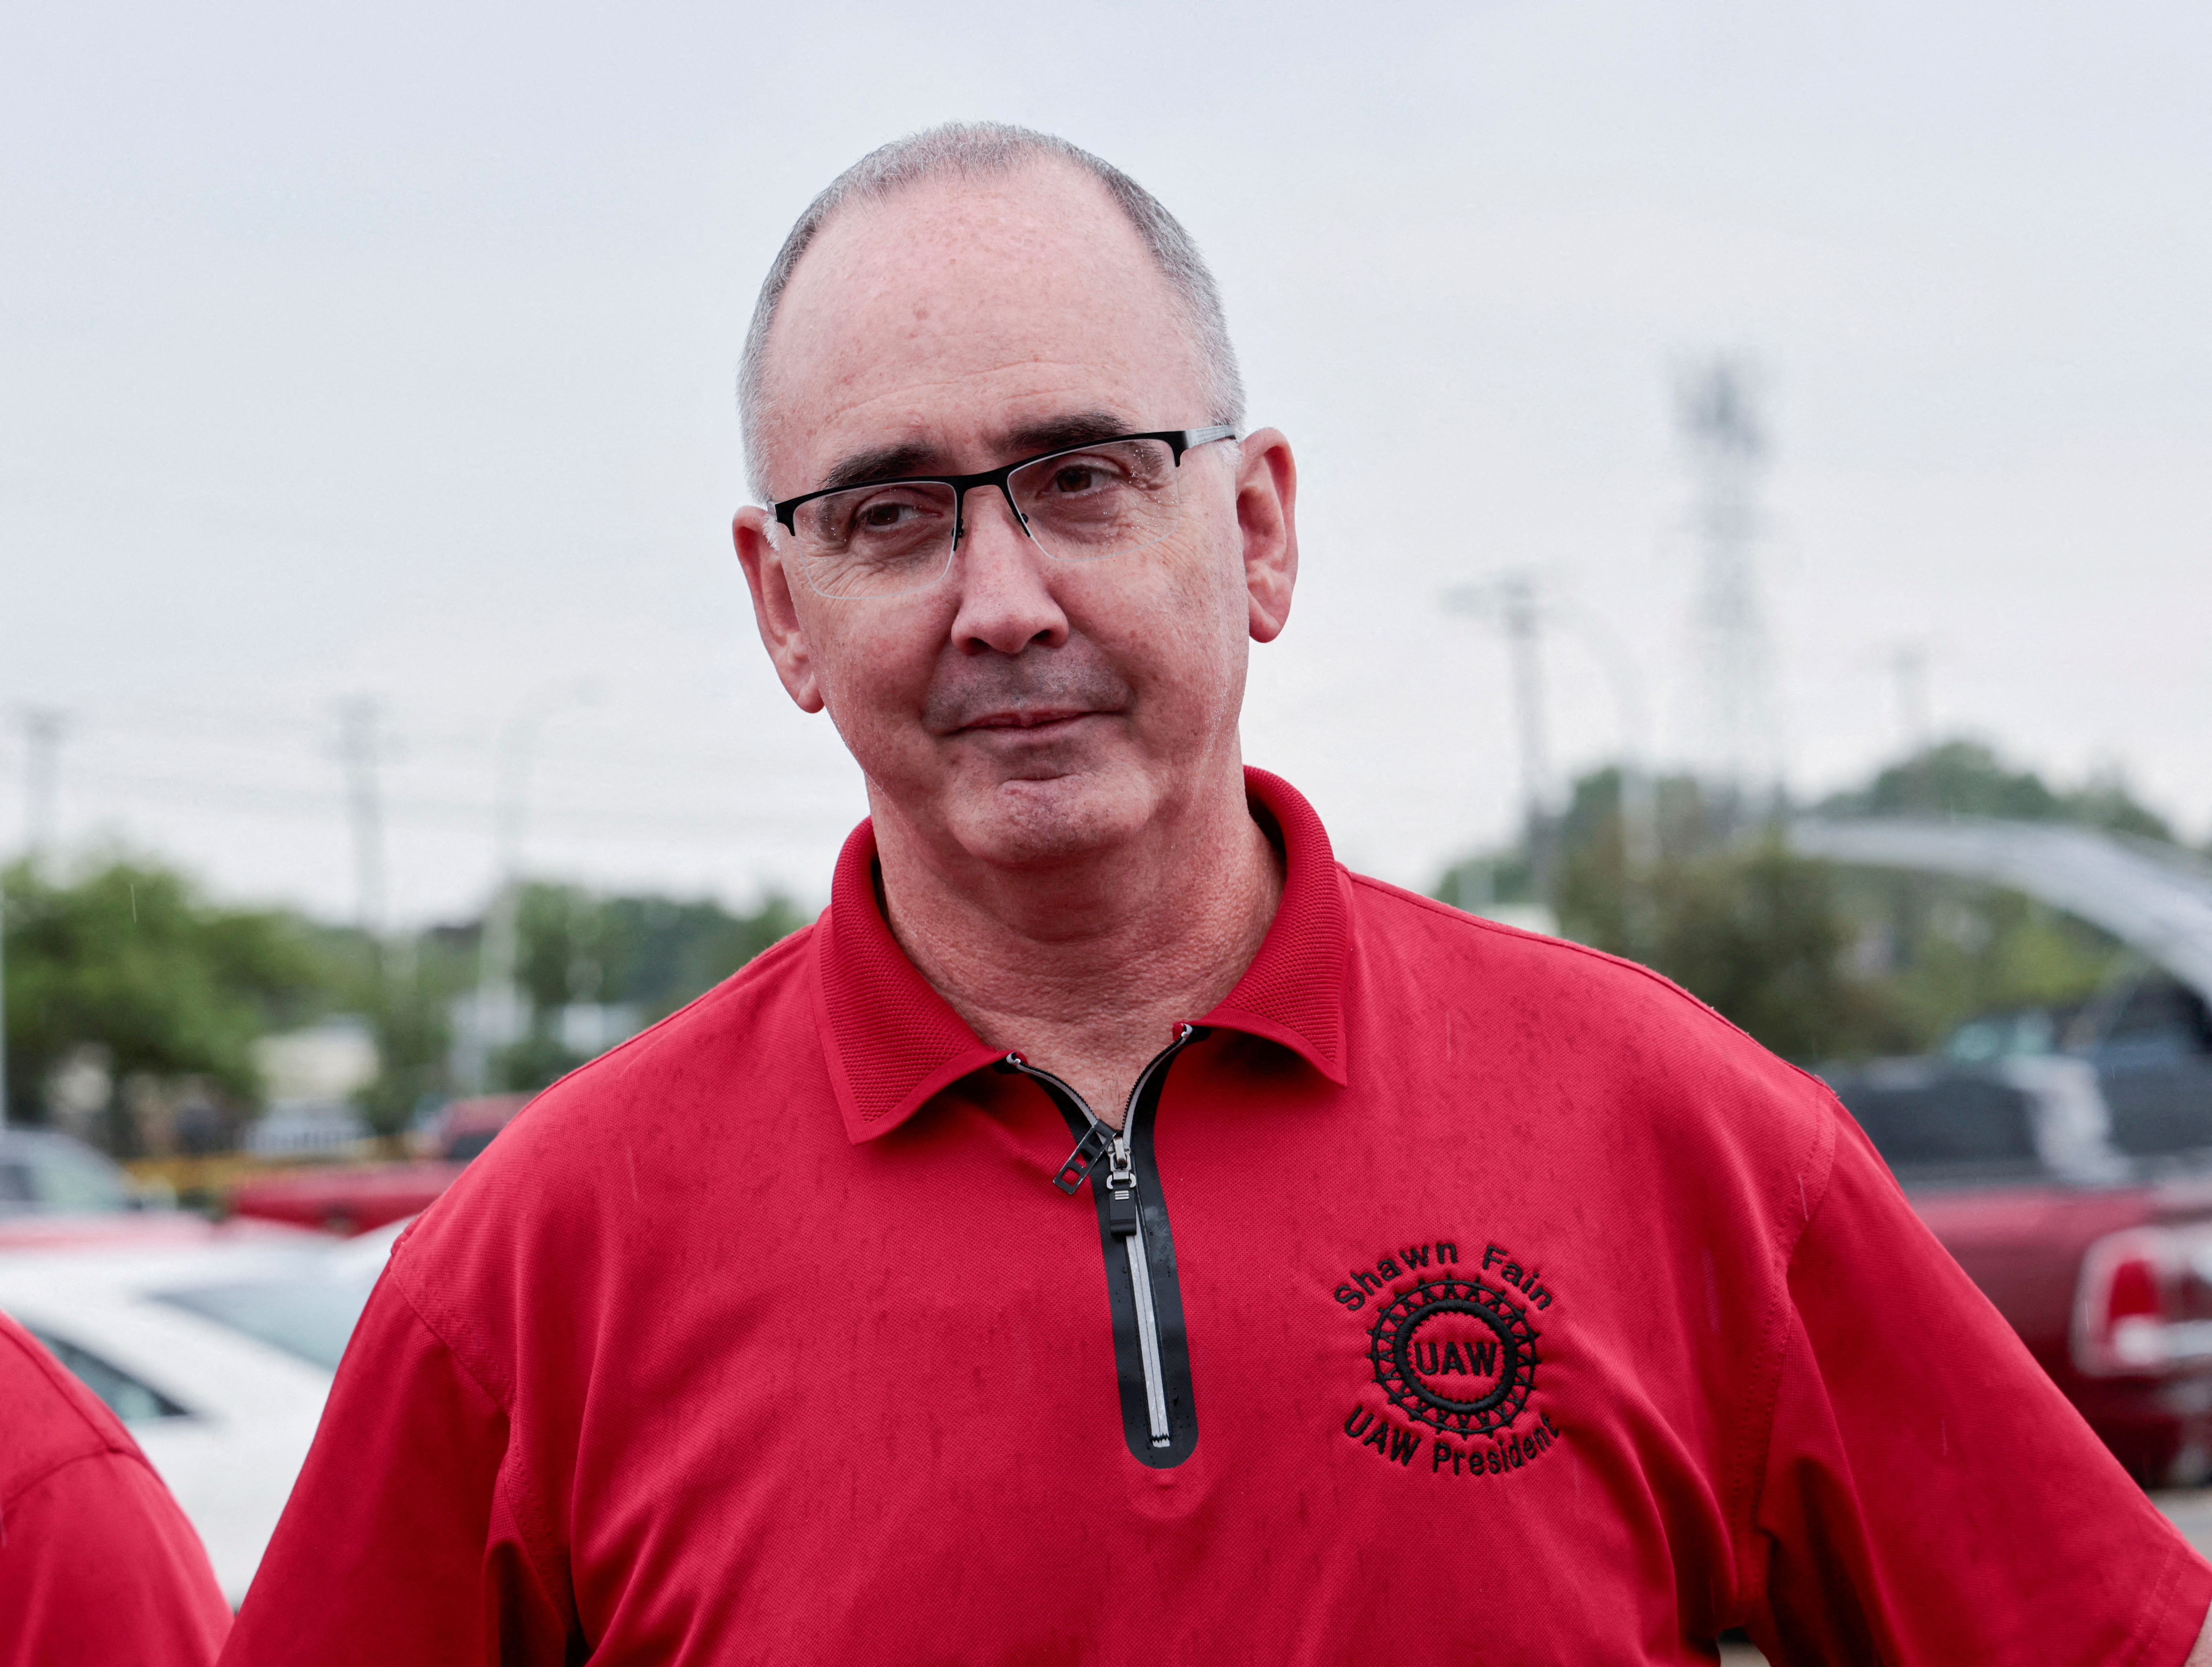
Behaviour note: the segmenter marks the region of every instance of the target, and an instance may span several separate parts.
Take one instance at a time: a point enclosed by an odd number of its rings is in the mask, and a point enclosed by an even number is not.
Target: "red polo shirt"
[[[1092,1141],[1070,1096],[981,1044],[896,948],[873,901],[870,829],[848,842],[827,914],[687,1009],[548,1091],[400,1243],[341,1369],[325,1423],[225,1658],[240,1663],[1129,1662],[1697,1662],[1731,1624],[1796,1660],[2179,1664],[2212,1599],[2212,1574],[2129,1481],[1929,1233],[1832,1097],[1653,974],[1574,946],[1510,931],[1342,870],[1310,808],[1283,782],[1252,771],[1249,787],[1288,863],[1282,907],[1244,980],[1147,1075],[1126,1153]]]
[[[214,1661],[232,1620],[204,1548],[174,1500],[113,1415],[16,1322],[0,1314],[0,1667],[204,1667]]]

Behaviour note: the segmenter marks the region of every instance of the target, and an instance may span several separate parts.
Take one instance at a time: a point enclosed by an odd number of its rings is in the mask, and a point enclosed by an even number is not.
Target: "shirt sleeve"
[[[386,1271],[349,1345],[310,1453],[241,1609],[222,1667],[331,1667],[404,1662],[413,1667],[553,1667],[583,1656],[580,1642],[571,1654],[573,1603],[555,1597],[509,1506],[508,1421],[501,1406],[425,1324]]]
[[[1847,1122],[1838,1139],[1833,1177],[1790,1264],[1789,1330],[1753,1528],[1751,1589],[1764,1594],[1747,1628],[1774,1659],[1798,1663],[2036,1662],[2039,1667],[2179,1667],[2197,1635],[2212,1597],[2212,1572],[2113,1459],[1996,1312],[1916,1215],[1863,1135]]]
[[[221,1648],[232,1621],[204,1548],[167,1489],[137,1453],[109,1449],[84,1454],[60,1464],[9,1500],[0,1528],[0,1667],[54,1667],[54,1664],[131,1663],[148,1667],[209,1667]]]

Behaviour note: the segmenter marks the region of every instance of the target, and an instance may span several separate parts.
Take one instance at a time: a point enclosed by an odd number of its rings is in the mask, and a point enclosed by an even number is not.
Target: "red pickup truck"
[[[258,1177],[234,1187],[227,1202],[231,1214],[285,1222],[349,1235],[366,1232],[416,1214],[438,1197],[529,1099],[528,1094],[503,1094],[459,1100],[448,1106],[432,1131],[437,1156],[407,1162],[313,1165]]]
[[[2032,1353],[2130,1471],[2147,1486],[2198,1485],[2212,1478],[2212,1055],[2104,1064],[2058,1054],[1962,1066],[1934,1060],[1886,1062],[1828,1077],[1898,1177],[1917,1211],[2024,1340]]]

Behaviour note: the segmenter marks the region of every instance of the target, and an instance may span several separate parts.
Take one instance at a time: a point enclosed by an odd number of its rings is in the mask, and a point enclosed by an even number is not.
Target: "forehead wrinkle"
[[[939,366],[915,366],[914,376],[890,387],[863,387],[859,375],[843,372],[828,378],[805,413],[803,433],[817,460],[808,466],[817,471],[857,463],[896,448],[908,448],[918,460],[941,460],[948,472],[984,467],[1066,444],[1073,445],[1145,429],[1158,419],[1154,400],[1139,400],[1121,385],[1128,380],[1118,364],[1020,356],[950,372]],[[1183,423],[1180,409],[1166,412],[1167,427]]]
[[[940,366],[917,367],[915,379],[893,388],[861,389],[854,368],[838,368],[816,391],[817,407],[804,424],[795,458],[787,437],[805,395],[780,373],[768,428],[775,459],[808,468],[806,478],[778,481],[778,495],[794,495],[837,485],[861,484],[862,472],[878,480],[907,473],[959,473],[1152,426],[1161,417],[1151,406],[1102,403],[1101,372],[1119,381],[1122,366],[1007,356],[991,364],[947,371]],[[929,412],[947,404],[971,407],[979,403],[1049,414],[1007,419],[982,436],[982,450],[963,454],[957,441],[931,436]],[[806,463],[807,439],[838,450],[827,465]],[[1009,382],[1016,386],[977,399],[977,386]],[[1181,425],[1185,413],[1168,411],[1164,426]]]

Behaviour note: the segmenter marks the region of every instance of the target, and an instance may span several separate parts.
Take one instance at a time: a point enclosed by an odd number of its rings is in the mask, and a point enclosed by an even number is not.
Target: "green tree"
[[[1984,742],[1957,738],[1883,768],[1865,786],[1833,795],[1817,807],[1827,815],[1973,815],[2028,821],[2061,821],[2172,843],[2174,833],[2165,819],[2137,801],[2123,779],[2114,774],[2102,775],[2071,789],[2055,788],[2033,770],[2013,769]]]
[[[1712,805],[1686,777],[1661,782],[1655,794],[1659,833],[1656,867],[1632,876],[1627,865],[1618,771],[1608,769],[1579,781],[1561,824],[1563,857],[1553,903],[1563,931],[1578,940],[1638,960],[1676,981],[1774,1051],[1800,1062],[1887,1051],[1917,1042],[1885,988],[1853,975],[1847,954],[1854,935],[1829,867],[1791,854],[1775,831],[1724,837],[1743,818],[1732,804]]]
[[[1777,807],[1743,805],[1680,776],[1651,784],[1655,863],[1643,873],[1629,873],[1619,770],[1608,768],[1582,776],[1549,831],[1557,857],[1549,903],[1567,935],[1648,964],[1676,980],[1777,1051],[1800,1060],[1925,1049],[1974,1014],[2008,1007],[2059,1005],[2083,999],[2112,973],[2121,947],[2098,930],[2015,893],[1958,879],[1886,870],[1833,867],[1791,855],[1775,832]],[[2111,776],[2068,788],[2008,765],[1984,744],[1954,739],[1889,766],[1819,806],[1826,815],[1964,814],[2071,822],[2149,839],[2171,839],[2171,828]],[[1480,907],[1490,896],[1511,900],[1504,883],[1486,897],[1477,888],[1486,873],[1527,890],[1525,855],[1517,849],[1455,865],[1437,888],[1442,899]]]
[[[505,1086],[533,1090],[584,1062],[583,1056],[565,1045],[557,1029],[560,1011],[573,1004],[600,1004],[630,1008],[640,1024],[651,1024],[702,994],[808,919],[787,897],[771,893],[750,913],[734,913],[713,899],[680,900],[649,895],[606,897],[574,886],[534,883],[524,888],[518,915],[518,977],[532,1014],[529,1033],[506,1052],[498,1068]]]
[[[1724,849],[1664,866],[1653,880],[1649,964],[1694,993],[1770,1049],[1800,1062],[1904,1050],[1921,1042],[1883,984],[1852,975],[1845,958],[1851,930],[1838,903],[1834,875],[1828,865],[1795,855],[1774,836],[1747,847]]]
[[[320,1001],[320,968],[301,922],[281,911],[226,910],[207,903],[184,876],[148,861],[110,859],[61,880],[26,861],[6,872],[5,966],[9,1116],[29,1122],[44,1116],[44,1089],[55,1068],[76,1048],[102,1049],[115,1074],[193,1075],[210,1079],[241,1103],[252,1103],[261,1092],[251,1051],[258,1037],[310,1016]]]
[[[1932,1046],[1960,1024],[1979,1014],[2035,1007],[2064,1007],[2086,1000],[2111,976],[2126,956],[2122,946],[2098,929],[2021,893],[1955,879],[1867,869],[1839,873],[1841,905],[1874,952],[1863,957],[1879,977],[1917,1047]]]
[[[379,1075],[356,1095],[356,1104],[374,1133],[387,1136],[401,1132],[426,1103],[435,1104],[449,1093],[450,1007],[454,997],[474,985],[477,975],[474,928],[399,935],[379,943],[355,928],[316,926],[311,933],[332,1007],[367,1018],[378,1044]]]
[[[2019,894],[1957,879],[1890,870],[1856,870],[1845,873],[1843,905],[1871,946],[1895,1010],[1924,1046],[1978,1013],[2033,1006],[2060,1006],[2084,1000],[2110,975],[2123,951],[2106,934]],[[2172,841],[2171,824],[2139,802],[2118,774],[2106,773],[2071,787],[2053,784],[2033,770],[2015,768],[1984,743],[1960,738],[1942,743],[1881,770],[1863,787],[1832,796],[1818,807],[1824,815],[1966,815],[2033,822],[2062,822],[2159,842]]]

